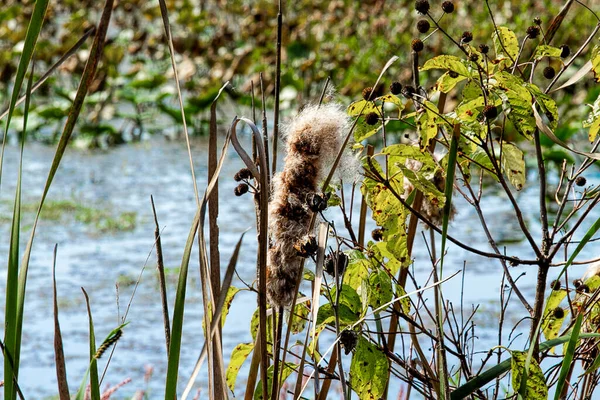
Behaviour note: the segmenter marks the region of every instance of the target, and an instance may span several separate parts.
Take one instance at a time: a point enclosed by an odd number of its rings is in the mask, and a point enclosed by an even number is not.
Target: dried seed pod
[[[345,329],[340,334],[340,342],[344,348],[345,354],[347,355],[354,350],[358,342],[358,333],[353,330]]]
[[[297,242],[294,246],[294,248],[297,252],[298,256],[305,258],[315,255],[318,249],[318,244],[314,235],[309,235]]]
[[[427,33],[430,29],[430,25],[429,21],[425,19],[422,19],[417,22],[417,30],[421,33]]]
[[[543,71],[543,76],[548,79],[553,79],[555,76],[555,71],[553,67],[549,66],[547,67],[545,67]]]
[[[582,284],[583,286],[583,281],[581,279],[577,279],[573,281],[573,285],[577,290]]]
[[[540,17],[535,17],[533,20],[534,24],[539,25],[537,26],[541,25],[541,21],[542,22]]]
[[[590,289],[588,285],[584,284],[581,284],[576,288],[577,292],[584,293],[590,293]]]
[[[575,181],[576,185],[581,187],[586,185],[587,181],[585,177],[581,176],[578,176]]]
[[[330,275],[335,276],[336,261],[337,263],[338,275],[343,274],[348,264],[348,256],[344,253],[340,251],[334,251],[336,252],[329,253],[326,257],[324,265],[324,271]]]
[[[489,46],[486,44],[480,44],[479,47],[480,52],[483,54],[487,54],[489,51]]]
[[[527,34],[530,39],[533,39],[537,38],[540,32],[540,30],[539,26],[533,25],[531,26],[529,26],[526,31]]]
[[[556,319],[560,319],[564,318],[565,314],[564,309],[560,307],[556,307],[553,311],[552,313],[554,318]]]
[[[428,0],[416,0],[415,3],[415,8],[419,13],[424,15],[427,14],[430,8],[430,5]]]
[[[234,180],[238,182],[243,180],[250,179],[252,176],[252,172],[247,168],[241,168],[234,176]]]
[[[237,196],[241,196],[243,195],[249,191],[249,188],[248,184],[244,183],[240,183],[234,190],[234,194]]]
[[[310,193],[307,197],[307,204],[309,209],[314,212],[320,212],[326,209],[328,204],[329,195],[314,193]]]
[[[561,284],[559,280],[554,280],[553,282],[552,280],[551,286],[552,290],[560,290],[561,288]]]
[[[371,233],[373,240],[377,241],[381,241],[383,238],[383,229],[381,228],[376,228],[378,229],[374,229]]]
[[[412,41],[411,46],[412,50],[416,52],[420,52],[424,49],[424,45],[422,41],[421,40],[417,38]]]
[[[378,114],[374,112],[369,112],[365,117],[365,122],[369,125],[374,125],[378,123],[379,119],[379,118]]]
[[[472,32],[468,31],[464,31],[461,37],[461,42],[464,43],[468,43],[472,41],[473,40],[473,36]]]
[[[404,86],[404,88],[402,90],[402,95],[410,100],[412,97],[416,92],[415,88],[411,86]]]
[[[373,88],[371,87],[365,87],[362,92],[362,96],[364,100],[371,100],[372,98]]]
[[[561,47],[560,45],[561,52],[560,56],[561,58],[565,58],[569,56],[571,52],[570,48],[568,45],[564,44]]]
[[[444,12],[449,14],[454,12],[455,7],[453,2],[451,1],[444,1],[442,4],[442,9]]]
[[[487,105],[489,106],[485,106],[482,112],[486,119],[491,120],[497,117],[498,113],[497,107],[493,105]]]
[[[395,81],[390,84],[390,92],[395,95],[397,95],[401,93],[402,89],[402,85],[400,82],[396,81]]]

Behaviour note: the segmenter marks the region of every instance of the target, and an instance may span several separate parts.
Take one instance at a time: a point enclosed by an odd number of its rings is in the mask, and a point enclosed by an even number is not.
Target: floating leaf
[[[548,389],[543,372],[536,360],[532,358],[530,361],[527,377],[526,392],[524,398],[530,400],[546,400],[548,397]],[[512,386],[516,392],[520,386],[524,371],[528,353],[523,351],[511,351],[511,357]]]
[[[379,399],[383,396],[387,385],[389,364],[387,357],[380,349],[361,336],[358,341],[350,366],[350,383],[353,391],[356,392],[361,400]]]
[[[229,388],[233,393],[235,386],[237,376],[241,367],[247,358],[254,348],[254,343],[239,343],[233,350],[231,354],[230,362],[227,368],[226,373],[226,381]]]
[[[524,155],[522,151],[519,148],[512,144],[507,142],[502,142],[502,170],[507,176],[510,183],[518,190],[522,189],[526,180],[526,173]]]

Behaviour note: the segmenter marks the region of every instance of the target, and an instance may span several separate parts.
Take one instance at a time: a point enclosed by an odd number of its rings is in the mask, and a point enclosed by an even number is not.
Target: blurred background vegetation
[[[348,102],[359,97],[362,89],[374,82],[381,68],[393,54],[401,57],[385,78],[406,83],[410,80],[410,43],[413,38],[428,36],[417,31],[416,23],[421,17],[414,10],[414,1],[368,0],[364,1],[342,0],[326,1],[298,0],[291,2],[282,2],[284,19],[282,51],[282,110],[295,110],[318,96],[324,81],[329,76],[340,95],[346,97]],[[267,107],[272,107],[275,75],[275,45],[277,18],[277,1],[205,0],[168,0],[179,73],[183,88],[190,131],[198,135],[207,131],[207,108],[224,82],[231,81],[230,96],[232,107],[247,107],[250,103],[251,82],[254,82],[256,98],[260,100],[259,75],[262,71]],[[181,120],[158,2],[137,0],[121,0],[114,11],[105,52],[83,114],[78,122],[77,141],[87,147],[114,145],[155,133],[177,135]],[[36,139],[50,143],[56,140],[77,87],[91,41],[89,40],[61,66],[37,92],[29,118],[29,130]],[[90,0],[63,0],[51,3],[35,54],[36,75],[40,76],[76,43],[98,18],[100,8],[97,2]],[[34,1],[4,0],[0,12],[0,106],[6,107]],[[564,3],[560,0],[493,0],[490,4],[497,25],[510,24],[521,41],[536,15],[542,19],[542,28],[546,28]],[[489,42],[493,29],[485,2],[478,0],[456,0],[456,14],[439,21],[446,31],[458,39],[465,30],[473,31],[475,45]],[[591,12],[570,12],[552,43],[555,47],[565,44],[577,50],[583,39],[578,32],[590,32],[595,24]],[[591,103],[598,95],[598,89],[584,88],[586,79],[562,98],[563,102]],[[436,54],[456,52],[440,34],[434,34],[425,41],[425,53],[428,58]],[[581,127],[581,122],[571,128],[568,123],[562,125],[558,133],[565,138]],[[431,1],[433,14],[441,16],[441,0]],[[583,111],[572,119],[582,120]]]

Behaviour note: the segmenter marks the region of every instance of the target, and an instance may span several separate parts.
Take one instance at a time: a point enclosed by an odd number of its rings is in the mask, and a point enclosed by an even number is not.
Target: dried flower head
[[[406,87],[405,85],[401,92],[403,96],[409,99],[413,98],[412,97],[416,92],[415,88],[407,85]]]
[[[550,285],[552,289],[556,291],[561,289],[561,284],[559,280],[555,280],[553,281],[552,281],[551,285]]]
[[[526,32],[529,38],[534,39],[539,35],[540,31],[540,30],[539,26],[533,25],[527,28]]]
[[[576,185],[581,187],[586,185],[587,181],[585,177],[581,176],[578,176],[575,181]]]
[[[577,279],[573,281],[573,285],[576,289],[580,287],[582,284],[583,286],[583,281],[581,279]]]
[[[294,247],[300,257],[307,258],[311,256],[315,255],[318,249],[318,244],[314,235],[307,235],[295,244]]]
[[[553,67],[549,66],[547,67],[545,67],[543,71],[543,76],[548,79],[553,79],[555,75],[555,71]]]
[[[249,191],[249,188],[248,184],[244,183],[240,183],[234,190],[234,194],[237,196],[241,196],[243,195]]]
[[[570,48],[568,45],[564,44],[561,47],[560,45],[561,52],[560,56],[561,58],[565,58],[569,56],[571,52]]]
[[[416,0],[415,3],[415,8],[419,13],[424,15],[427,14],[430,8],[430,4],[429,4],[428,0]]]
[[[453,13],[455,8],[454,3],[451,1],[444,1],[442,4],[442,10],[446,13]]]
[[[348,132],[349,120],[341,106],[334,104],[328,104],[319,106],[308,106],[283,129],[287,142],[287,154],[285,158],[283,170],[274,176],[272,182],[272,197],[269,204],[269,231],[271,239],[267,263],[268,274],[267,285],[267,293],[270,303],[274,306],[286,306],[290,304],[295,294],[295,290],[302,274],[302,257],[297,253],[308,253],[314,241],[306,239],[311,235],[309,228],[312,212],[309,208],[307,202],[309,195],[317,193],[320,180],[326,176],[343,143],[344,135]]]
[[[535,17],[533,20],[534,24],[539,25],[541,25],[541,21],[542,22],[540,17]]]
[[[244,180],[248,179],[252,177],[252,172],[247,168],[241,168],[234,176],[234,180],[238,182]]]
[[[373,94],[373,88],[371,87],[365,87],[362,92],[362,96],[364,100],[371,100],[373,97],[372,92]]]
[[[496,106],[492,105],[487,105],[489,106],[485,106],[482,112],[482,113],[486,119],[491,120],[497,117],[498,115],[498,111]]]
[[[397,95],[401,93],[403,87],[401,83],[397,81],[395,81],[390,84],[390,92],[395,95]]]
[[[314,193],[310,193],[307,197],[307,204],[309,209],[314,212],[320,212],[325,210],[328,205],[329,195],[323,194]]]
[[[424,19],[422,19],[417,22],[417,30],[421,33],[426,33],[428,32],[430,28],[430,24],[428,20]]]
[[[489,46],[486,44],[480,44],[479,47],[480,52],[483,54],[487,54],[489,51]]]
[[[383,238],[383,229],[381,228],[376,228],[378,229],[374,229],[371,233],[373,240],[377,241],[381,241]]]
[[[348,264],[348,256],[344,253],[340,251],[337,251],[330,253],[326,256],[324,264],[324,271],[330,275],[335,277],[335,270],[337,265],[338,275],[341,275],[345,270]]]
[[[461,42],[464,43],[468,43],[472,41],[473,40],[473,36],[472,32],[468,31],[464,31],[461,37]]]
[[[373,112],[369,112],[365,117],[365,122],[369,125],[375,125],[379,121],[379,117],[377,113]]]
[[[577,292],[586,293],[590,293],[590,289],[588,285],[584,284],[581,284],[576,288]]]
[[[340,342],[344,349],[345,354],[347,355],[354,350],[358,342],[358,333],[353,330],[345,329],[340,334]]]
[[[421,40],[417,38],[418,39],[413,39],[413,41],[411,43],[411,47],[413,51],[418,52],[422,51],[424,49],[424,45],[422,41]]]
[[[564,318],[565,314],[564,309],[560,307],[556,307],[553,311],[552,313],[554,318],[556,319],[560,319]]]

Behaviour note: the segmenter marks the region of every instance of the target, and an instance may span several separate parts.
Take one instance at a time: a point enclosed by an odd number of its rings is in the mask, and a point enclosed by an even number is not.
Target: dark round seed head
[[[573,281],[573,285],[576,289],[580,287],[582,284],[583,286],[583,281],[581,279],[577,279]]]
[[[588,285],[584,284],[582,284],[577,287],[577,291],[583,293],[590,293],[590,289]]]
[[[328,204],[329,195],[314,193],[309,193],[306,199],[308,207],[311,211],[315,212],[321,212],[327,208]]]
[[[428,32],[430,28],[430,24],[428,20],[424,19],[422,19],[417,22],[417,30],[421,33],[426,33]]]
[[[369,113],[365,116],[365,122],[369,125],[374,125],[378,123],[379,119],[379,117],[377,113],[373,112]]]
[[[404,88],[402,90],[402,95],[410,99],[414,95],[416,91],[414,87],[410,86],[404,86]]]
[[[309,235],[299,241],[293,246],[296,251],[298,256],[305,258],[307,258],[317,253],[318,248],[318,244],[314,235]]]
[[[484,54],[487,54],[489,51],[489,46],[486,44],[480,44],[479,47],[480,52]]]
[[[527,28],[526,32],[529,38],[534,39],[539,35],[540,31],[540,30],[539,26],[533,25]]]
[[[564,309],[560,307],[556,307],[553,311],[553,317],[556,319],[560,319],[564,318],[565,314]]]
[[[552,290],[554,290],[556,291],[561,289],[561,284],[559,280],[554,280],[553,282],[552,280],[551,286]]]
[[[469,56],[469,60],[473,62],[479,61],[478,60],[479,58],[477,54],[472,54]]]
[[[451,13],[454,11],[455,7],[453,2],[451,1],[444,1],[442,4],[442,10],[446,13]]]
[[[237,196],[241,196],[246,193],[248,192],[249,188],[248,184],[244,183],[240,183],[234,190],[234,194]]]
[[[234,180],[238,182],[243,180],[248,179],[252,177],[252,175],[251,171],[247,168],[241,168],[234,176]]]
[[[363,99],[367,100],[371,100],[373,89],[372,87],[367,87],[363,89],[362,93]]]
[[[561,52],[560,58],[565,58],[569,56],[571,52],[570,48],[568,45],[564,44],[565,45],[560,46]]]
[[[582,176],[578,176],[575,181],[576,185],[582,187],[580,186],[585,186],[587,182],[586,178]]]
[[[383,229],[379,228],[375,229],[371,232],[372,239],[376,241],[381,241],[383,238]]]
[[[402,89],[402,85],[400,82],[396,81],[395,81],[390,84],[390,92],[395,95],[397,95],[401,93]]]
[[[456,78],[460,75],[455,71],[449,70],[451,71],[448,71],[449,76],[452,78]]]
[[[330,253],[326,256],[324,264],[324,269],[330,276],[335,276],[336,258],[337,262],[338,275],[343,274],[347,266],[348,262],[348,258],[346,254],[342,252],[336,252]]]
[[[424,45],[422,41],[419,39],[414,39],[411,44],[411,47],[413,51],[418,52],[422,51],[424,49]]]
[[[539,25],[541,24],[541,18],[539,17],[535,17],[533,20],[534,24]]]
[[[428,0],[416,0],[415,3],[415,8],[419,13],[424,15],[427,14],[430,8],[430,5]]]
[[[543,69],[543,76],[548,79],[550,79],[554,78],[555,74],[555,71],[553,67],[549,66]]]
[[[497,107],[493,105],[487,105],[489,106],[485,106],[482,112],[486,119],[491,120],[497,117],[498,113]]]
[[[356,347],[358,340],[358,333],[352,330],[346,329],[341,332],[340,337],[340,342],[344,349],[346,356]]]
[[[468,31],[464,31],[461,37],[461,41],[464,43],[468,43],[472,41],[473,40],[473,36],[472,32]]]

